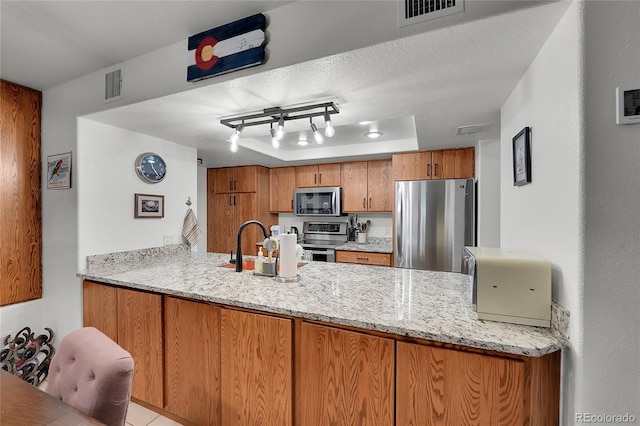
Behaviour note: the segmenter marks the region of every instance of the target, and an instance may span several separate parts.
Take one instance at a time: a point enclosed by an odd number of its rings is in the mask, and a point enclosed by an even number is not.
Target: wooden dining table
[[[103,425],[99,421],[86,415],[73,407],[3,370],[0,370],[0,426],[17,425]]]

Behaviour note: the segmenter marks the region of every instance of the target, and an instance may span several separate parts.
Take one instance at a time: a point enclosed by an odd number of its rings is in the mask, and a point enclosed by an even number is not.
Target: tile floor
[[[153,411],[132,402],[130,402],[129,408],[127,413],[126,422],[126,426],[182,426],[182,424],[160,415]],[[44,391],[46,388],[47,382],[46,378],[39,386],[40,389]]]

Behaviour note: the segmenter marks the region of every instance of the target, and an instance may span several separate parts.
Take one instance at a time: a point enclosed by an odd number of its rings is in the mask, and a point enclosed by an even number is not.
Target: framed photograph
[[[640,84],[639,86],[626,88],[624,87],[618,87],[616,90],[616,102],[617,124],[635,124],[640,123]]]
[[[71,188],[71,178],[72,152],[53,155],[47,157],[47,189],[67,189]]]
[[[514,186],[521,186],[531,182],[531,162],[530,139],[530,127],[525,127],[512,139],[513,147],[513,164]]]
[[[135,203],[134,218],[164,218],[164,196],[162,195],[141,194],[135,193]]]

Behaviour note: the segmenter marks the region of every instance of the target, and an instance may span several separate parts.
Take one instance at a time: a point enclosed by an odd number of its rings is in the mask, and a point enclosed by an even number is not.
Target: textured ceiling
[[[499,138],[499,110],[567,8],[569,2],[553,2],[377,44],[364,48],[223,81],[176,94],[90,115],[91,119],[197,148],[199,156],[209,167],[248,164],[261,164],[272,166],[381,157],[402,150],[429,149],[474,145],[478,140]],[[190,1],[187,9],[175,1],[159,2],[17,2],[2,0],[2,77],[15,81],[10,75],[22,78],[26,86],[46,88],[184,39],[184,34],[191,34],[211,27],[210,15],[227,22],[291,2],[206,2]],[[298,148],[288,144],[299,136],[298,131],[308,130],[308,121],[287,123],[288,138],[277,152],[269,146],[268,125],[247,128],[240,141],[240,150],[235,155],[229,152],[230,129],[218,123],[221,117],[261,110],[274,105],[288,106],[310,100],[320,101],[333,100],[339,104],[341,113],[332,116],[337,135],[320,146]],[[43,68],[32,53],[19,55],[16,49],[36,42],[44,43],[42,51],[50,66]],[[368,129],[356,124],[363,120],[374,120],[385,136],[372,143],[362,136]],[[455,136],[457,126],[491,123],[490,132],[465,136]],[[37,33],[30,35],[18,26],[32,18],[35,9]],[[163,30],[139,36],[140,28],[159,28]],[[123,4],[116,17],[111,9],[114,3]],[[78,18],[87,16],[102,17],[89,23]],[[325,125],[319,120],[315,123],[321,128]],[[21,58],[11,62],[5,58]],[[42,42],[43,35],[51,40]]]

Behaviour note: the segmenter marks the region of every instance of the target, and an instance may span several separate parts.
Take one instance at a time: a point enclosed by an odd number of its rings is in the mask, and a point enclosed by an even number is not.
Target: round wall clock
[[[160,182],[165,178],[167,170],[165,161],[158,154],[150,152],[145,152],[138,156],[135,161],[135,167],[138,177],[143,181],[151,184]]]

